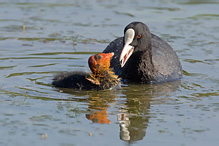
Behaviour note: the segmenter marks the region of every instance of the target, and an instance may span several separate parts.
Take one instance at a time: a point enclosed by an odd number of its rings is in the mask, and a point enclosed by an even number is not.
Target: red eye
[[[138,35],[137,38],[141,38],[141,35]]]

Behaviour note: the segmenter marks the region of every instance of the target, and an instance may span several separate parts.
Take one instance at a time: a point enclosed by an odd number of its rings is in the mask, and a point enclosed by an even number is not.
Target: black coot
[[[121,37],[111,42],[103,52],[104,53],[114,52],[114,55],[111,61],[111,67],[114,69],[115,73],[124,79],[127,79],[128,81],[141,83],[162,82],[171,81],[176,80],[181,78],[182,74],[182,67],[177,55],[169,44],[157,36],[151,33],[148,27],[144,23],[140,22],[133,22],[125,27],[124,32],[124,37]]]

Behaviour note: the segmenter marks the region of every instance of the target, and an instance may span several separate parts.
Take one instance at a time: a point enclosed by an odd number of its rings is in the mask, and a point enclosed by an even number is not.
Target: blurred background
[[[190,145],[218,145],[219,98],[219,30],[219,0],[147,0],[61,0],[0,0],[0,116],[0,145],[61,145],[65,146],[76,145],[179,145],[183,146]],[[89,72],[87,61],[90,56],[104,50],[109,43],[118,37],[123,36],[123,31],[126,25],[133,21],[140,21],[148,25],[150,31],[169,43],[175,50],[181,61],[184,74],[182,80],[168,83],[148,85],[124,84],[121,90],[91,91],[61,90],[53,88],[51,84],[54,75],[61,71],[80,71]]]

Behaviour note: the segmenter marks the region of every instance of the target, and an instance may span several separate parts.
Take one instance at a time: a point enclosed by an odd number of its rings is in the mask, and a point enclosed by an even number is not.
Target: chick
[[[115,53],[101,53],[99,54],[93,55],[89,58],[88,63],[90,68],[92,72],[90,73],[74,71],[75,72],[67,72],[61,73],[55,76],[53,80],[52,85],[55,87],[63,88],[67,88],[83,90],[99,90],[110,89],[120,84],[120,81],[117,75],[115,75],[113,71],[110,67],[110,61],[114,54]]]

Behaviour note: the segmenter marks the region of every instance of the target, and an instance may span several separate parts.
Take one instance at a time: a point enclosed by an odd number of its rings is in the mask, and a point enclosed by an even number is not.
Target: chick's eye
[[[138,39],[141,38],[141,34],[137,36]]]
[[[94,56],[95,60],[100,60],[102,57],[103,56],[97,55]]]
[[[97,59],[101,59],[103,57],[99,55],[98,54]]]

